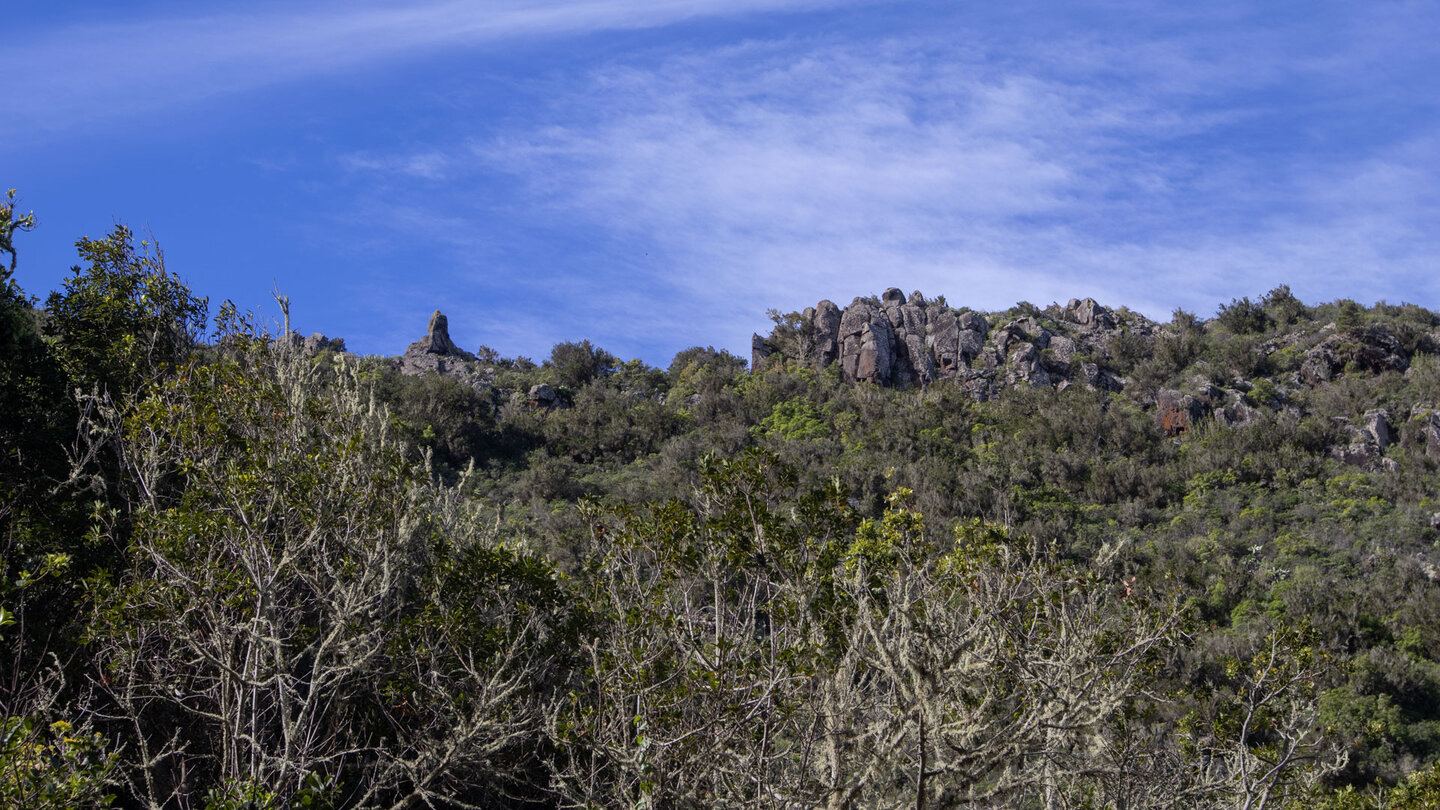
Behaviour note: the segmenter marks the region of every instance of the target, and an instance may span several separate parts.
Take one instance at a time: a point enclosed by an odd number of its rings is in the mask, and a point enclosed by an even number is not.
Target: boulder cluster
[[[1334,421],[1347,443],[1331,446],[1329,453],[1333,458],[1352,465],[1369,467],[1376,466],[1395,470],[1396,462],[1383,456],[1386,449],[1395,442],[1397,436],[1388,411],[1384,409],[1372,409],[1365,412],[1362,426],[1353,425],[1348,418],[1338,418]]]
[[[295,348],[300,349],[310,354],[317,354],[324,351],[342,353],[346,351],[344,338],[330,338],[321,333],[313,333],[307,337],[295,331],[290,331],[285,335],[285,339]]]
[[[757,369],[777,353],[820,371],[836,364],[847,380],[897,387],[924,386],[939,380],[957,381],[979,399],[989,399],[1001,387],[1018,384],[1064,388],[1077,383],[1108,390],[1120,390],[1124,380],[1103,366],[1113,339],[1124,330],[1152,333],[1154,324],[1132,313],[1123,325],[1112,312],[1089,298],[1069,301],[1058,319],[1042,324],[1035,315],[993,321],[980,312],[952,309],[941,300],[927,300],[918,290],[907,297],[900,289],[889,288],[878,299],[857,297],[843,310],[827,299],[801,313],[797,323],[783,323],[768,337],[752,336],[752,369]]]

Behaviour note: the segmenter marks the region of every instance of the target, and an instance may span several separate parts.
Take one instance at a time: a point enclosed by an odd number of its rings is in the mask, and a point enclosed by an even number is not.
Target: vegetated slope
[[[898,292],[776,317],[774,333],[756,340],[754,368],[723,350],[688,348],[664,370],[621,360],[586,341],[558,344],[544,363],[455,346],[440,316],[402,358],[354,358],[331,338],[276,335],[224,305],[207,340],[207,307],[124,229],[80,244],[83,268],[39,310],[4,273],[0,497],[5,576],[0,581],[0,805],[31,807],[754,806],[1208,807],[1421,807],[1440,798],[1440,620],[1436,314],[1413,306],[1303,305],[1284,289],[1227,304],[1209,321],[1179,311],[1167,325],[1087,301],[982,314]],[[0,250],[30,224],[0,205]]]
[[[508,507],[507,518],[564,562],[584,523],[565,504],[587,496],[641,501],[692,497],[701,458],[762,448],[814,484],[838,480],[862,514],[879,515],[888,494],[904,487],[941,543],[964,520],[986,520],[1085,561],[1116,544],[1125,548],[1115,578],[1183,590],[1195,620],[1196,654],[1176,678],[1204,683],[1233,639],[1277,623],[1306,627],[1335,663],[1316,699],[1319,723],[1350,744],[1347,779],[1395,779],[1440,754],[1440,412],[1440,318],[1415,305],[1302,304],[1283,286],[1257,300],[1235,299],[1207,320],[1179,310],[1167,324],[1088,300],[984,314],[892,290],[841,310],[825,303],[803,313],[774,314],[775,331],[756,340],[752,369],[726,352],[701,347],[682,352],[665,372],[619,361],[588,343],[561,344],[548,362],[490,357],[475,363],[455,395],[473,398],[465,427],[442,428],[403,387],[440,386],[435,378],[386,376],[397,413],[442,467],[480,464],[479,493]]]

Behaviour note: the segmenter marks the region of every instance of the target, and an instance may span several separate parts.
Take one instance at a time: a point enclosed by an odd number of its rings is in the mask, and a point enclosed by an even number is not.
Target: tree
[[[138,251],[131,231],[118,224],[110,236],[98,240],[83,238],[75,243],[80,256],[89,266],[72,268],[73,277],[48,298],[49,332],[56,338],[59,354],[70,376],[89,389],[92,385],[118,403],[138,396],[147,384],[185,360],[207,324],[208,300],[194,296],[178,276],[165,270],[163,254],[148,241],[141,241]]]
[[[1062,562],[1049,550],[984,523],[961,523],[953,552],[934,554],[922,540],[921,524],[900,492],[881,521],[862,525],[856,537],[865,542],[865,554],[853,554],[846,594],[854,601],[861,671],[871,672],[867,691],[882,696],[850,723],[851,776],[843,794],[832,794],[829,806],[941,807],[987,805],[1062,807],[1093,790],[1103,777],[1120,771],[1095,753],[1121,744],[1119,719],[1140,705],[1157,653],[1177,638],[1177,608],[1168,600],[1153,601],[1125,584],[1106,581],[1099,571]]]
[[[135,504],[126,564],[112,579],[93,583],[94,682],[115,709],[129,754],[123,772],[131,799],[153,806],[194,803],[207,793],[283,804],[306,793],[323,793],[351,807],[387,807],[446,800],[491,803],[538,763],[541,706],[550,685],[564,680],[566,610],[557,582],[542,559],[490,537],[485,510],[426,476],[389,434],[390,418],[368,393],[353,359],[308,357],[284,341],[273,342],[227,310],[220,359],[190,364],[156,385],[115,425],[97,426],[117,433]]]
[[[1260,810],[1305,796],[1325,777],[1338,772],[1346,762],[1344,754],[1319,725],[1318,688],[1329,663],[1300,629],[1283,625],[1253,636],[1238,638],[1240,655],[1224,660],[1224,673],[1205,705],[1182,721],[1190,767],[1181,771],[1189,784],[1175,785],[1174,796],[1193,795],[1210,806]]]
[[[1234,334],[1238,335],[1257,334],[1265,332],[1270,326],[1271,318],[1264,305],[1252,302],[1248,297],[1233,300],[1227,305],[1221,305],[1217,313],[1217,320]]]
[[[703,371],[707,371],[727,381],[744,372],[747,364],[744,358],[739,357],[725,350],[717,350],[712,346],[701,347],[695,346],[681,351],[676,354],[668,367],[667,373],[672,385],[679,383],[688,375],[694,375]]]
[[[710,457],[702,462],[703,483],[690,504],[675,501],[639,506],[586,507],[592,536],[579,574],[580,598],[598,613],[593,638],[582,643],[587,681],[558,712],[552,725],[564,756],[553,764],[563,800],[570,806],[682,807],[813,805],[824,793],[814,766],[817,753],[810,681],[823,655],[826,608],[834,593],[825,583],[834,563],[833,549],[844,542],[853,518],[842,490],[835,486],[797,496],[794,476],[768,455],[751,453],[732,460]]]
[[[752,453],[733,460],[709,459],[693,502],[589,510],[593,543],[580,579],[602,620],[593,641],[584,643],[590,685],[558,714],[554,727],[568,756],[557,763],[557,779],[574,806],[712,806],[939,807],[986,804],[1063,806],[1121,769],[1097,762],[1093,752],[1118,740],[1122,717],[1139,703],[1159,649],[1176,638],[1178,614],[1173,602],[1155,602],[985,524],[964,524],[953,552],[937,550],[903,488],[895,491],[882,518],[859,521],[837,481],[803,495],[792,472],[769,456]]]
[[[791,358],[800,362],[808,362],[812,353],[813,333],[813,325],[805,321],[803,314],[798,312],[783,313],[774,308],[767,310],[767,315],[774,324],[771,334],[763,341],[771,352],[778,354],[783,358]],[[762,369],[754,368],[751,372],[758,372]]]
[[[1282,284],[1271,290],[1262,300],[1261,304],[1272,321],[1282,326],[1288,326],[1310,315],[1309,308],[1293,295],[1289,286]]]
[[[613,355],[595,346],[588,339],[577,342],[563,342],[555,345],[545,366],[553,371],[557,384],[577,389],[596,379],[612,373],[619,364],[619,360]]]
[[[0,533],[7,539],[13,537],[9,529],[13,509],[42,505],[57,480],[65,477],[67,466],[60,448],[75,424],[66,378],[50,345],[39,334],[37,314],[24,293],[11,277],[16,265],[14,234],[34,229],[35,214],[17,214],[14,189],[0,203],[0,252],[11,254],[9,268],[0,267],[0,453]],[[15,554],[6,554],[6,560],[15,560]]]
[[[491,392],[482,393],[471,386],[441,374],[406,375],[392,369],[384,369],[377,376],[374,390],[391,411],[398,439],[413,447],[417,456],[428,451],[436,468],[453,474],[463,470],[473,460],[480,463],[495,452],[495,406]]]
[[[16,268],[17,256],[13,241],[14,233],[33,230],[36,224],[34,213],[21,214],[16,212],[17,198],[15,189],[9,189],[4,200],[0,200],[0,252],[10,254],[9,268],[0,277],[0,282],[9,283],[10,277]]]
[[[113,759],[71,710],[75,692],[68,664],[76,650],[71,631],[82,578],[93,574],[98,564],[87,542],[82,495],[64,486],[70,474],[66,450],[74,435],[76,411],[68,380],[51,345],[39,334],[39,314],[12,277],[17,258],[14,235],[34,228],[35,214],[18,214],[13,189],[0,202],[0,253],[10,253],[9,267],[0,266],[0,631],[4,652],[0,657],[0,806],[64,807],[89,801],[101,805]]]

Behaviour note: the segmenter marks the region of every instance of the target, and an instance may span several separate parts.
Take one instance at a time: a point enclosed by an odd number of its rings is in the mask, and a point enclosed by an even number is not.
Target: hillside
[[[82,269],[40,307],[4,275],[0,423],[1,628],[10,650],[0,661],[0,805],[32,807],[791,807],[1429,807],[1440,792],[1440,315],[1414,305],[1303,304],[1283,288],[1161,323],[1089,300],[982,313],[901,291],[774,316],[775,330],[755,339],[751,361],[707,346],[684,350],[663,370],[583,342],[558,344],[543,362],[455,345],[440,312],[401,357],[354,357],[340,340],[268,328],[226,303],[215,313],[122,227],[105,240],[81,240]],[[3,253],[26,221],[6,209]]]

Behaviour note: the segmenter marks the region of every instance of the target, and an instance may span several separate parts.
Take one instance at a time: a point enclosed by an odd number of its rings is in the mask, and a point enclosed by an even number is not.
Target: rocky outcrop
[[[837,361],[839,336],[843,318],[841,309],[830,300],[822,300],[814,308],[806,310],[805,316],[813,334],[812,364],[820,368],[827,367]]]
[[[530,407],[551,410],[558,406],[559,398],[555,390],[550,385],[541,383],[533,386],[529,389],[527,401]]]
[[[1403,345],[1389,327],[1297,329],[1226,347],[1267,361],[1246,365],[1206,342],[1206,326],[1191,315],[1164,327],[1122,308],[1113,312],[1088,297],[1042,309],[1023,303],[1002,314],[951,308],[944,300],[890,288],[877,297],[856,297],[844,308],[826,299],[799,313],[773,316],[777,324],[769,336],[752,336],[752,371],[777,363],[796,364],[859,383],[890,387],[955,385],[978,401],[991,400],[1009,387],[1078,388],[1120,393],[1152,410],[1155,426],[1170,437],[1182,436],[1207,419],[1220,426],[1264,425],[1281,413],[1303,417],[1303,387],[1323,385],[1343,374],[1400,372],[1410,368],[1409,345],[1418,357],[1440,342],[1440,329],[1428,335],[1407,332]],[[449,335],[447,318],[437,310],[431,317],[427,333],[391,363],[404,374],[445,374],[488,394],[492,404],[508,399],[512,406],[546,410],[569,405],[566,391],[541,384],[509,392],[495,391],[496,367],[507,362],[482,347],[483,359],[460,349]],[[1440,459],[1440,410],[1425,404],[1398,422],[1384,409],[1368,410],[1362,418],[1336,420],[1329,454],[1339,461],[1377,471],[1398,468],[1388,449],[1400,444],[1404,454],[1417,453]],[[343,349],[343,342],[318,335],[305,338],[293,333],[285,339],[312,352]],[[1429,365],[1417,362],[1409,376],[1433,373]]]
[[[1242,401],[1237,401],[1226,405],[1216,411],[1217,417],[1226,425],[1232,427],[1246,425],[1261,419],[1263,413],[1258,409]]]
[[[858,298],[843,312],[839,327],[836,352],[844,374],[849,380],[889,385],[895,382],[897,343],[893,324],[881,308]]]
[[[407,350],[407,354],[416,353],[430,354],[442,356],[474,357],[459,349],[448,334],[448,319],[441,311],[437,310],[431,316],[427,329],[427,335],[414,343]]]
[[[917,291],[908,295],[892,287],[876,298],[857,297],[843,309],[827,299],[807,309],[768,336],[752,336],[752,369],[760,369],[776,355],[819,371],[836,365],[847,380],[896,387],[925,386],[938,381],[952,381],[965,387],[977,400],[989,399],[1006,386],[1065,387],[1080,385],[1118,392],[1124,380],[1101,364],[1108,355],[1107,347],[1119,329],[1117,316],[1091,299],[1073,300],[1062,309],[1052,308],[1043,322],[1037,311],[1015,320],[999,319],[994,323],[980,312],[954,310],[941,300],[929,300]]]
[[[1411,410],[1408,422],[1399,428],[1399,442],[1408,449],[1421,451],[1429,458],[1440,458],[1440,412],[1426,405],[1417,405]]]
[[[1397,468],[1396,461],[1384,457],[1384,451],[1395,441],[1388,412],[1383,409],[1373,409],[1366,412],[1361,426],[1354,425],[1347,418],[1336,418],[1336,425],[1344,438],[1343,442],[1330,448],[1331,457],[1345,463],[1374,470],[1393,470]]]
[[[1112,330],[1116,324],[1113,315],[1093,299],[1088,297],[1084,299],[1072,299],[1067,303],[1065,311],[1070,321],[1094,331]]]
[[[1395,438],[1388,410],[1382,409],[1372,409],[1365,412],[1363,429],[1369,440],[1373,442],[1381,452],[1394,443]]]
[[[1387,371],[1405,371],[1409,366],[1409,359],[1398,339],[1385,328],[1370,327],[1362,330],[1354,330],[1332,335],[1311,348],[1306,354],[1300,370],[1300,377],[1311,385],[1318,385],[1331,380],[1341,373],[1361,370],[1372,373]]]
[[[453,341],[448,332],[448,318],[437,309],[431,316],[426,335],[408,346],[406,352],[394,361],[400,372],[409,375],[419,375],[432,372],[452,377],[487,395],[493,394],[493,387],[483,374],[480,362],[476,356],[460,349]]]
[[[757,334],[752,335],[751,358],[750,367],[753,369],[759,369],[762,365],[775,351],[768,342]]]

